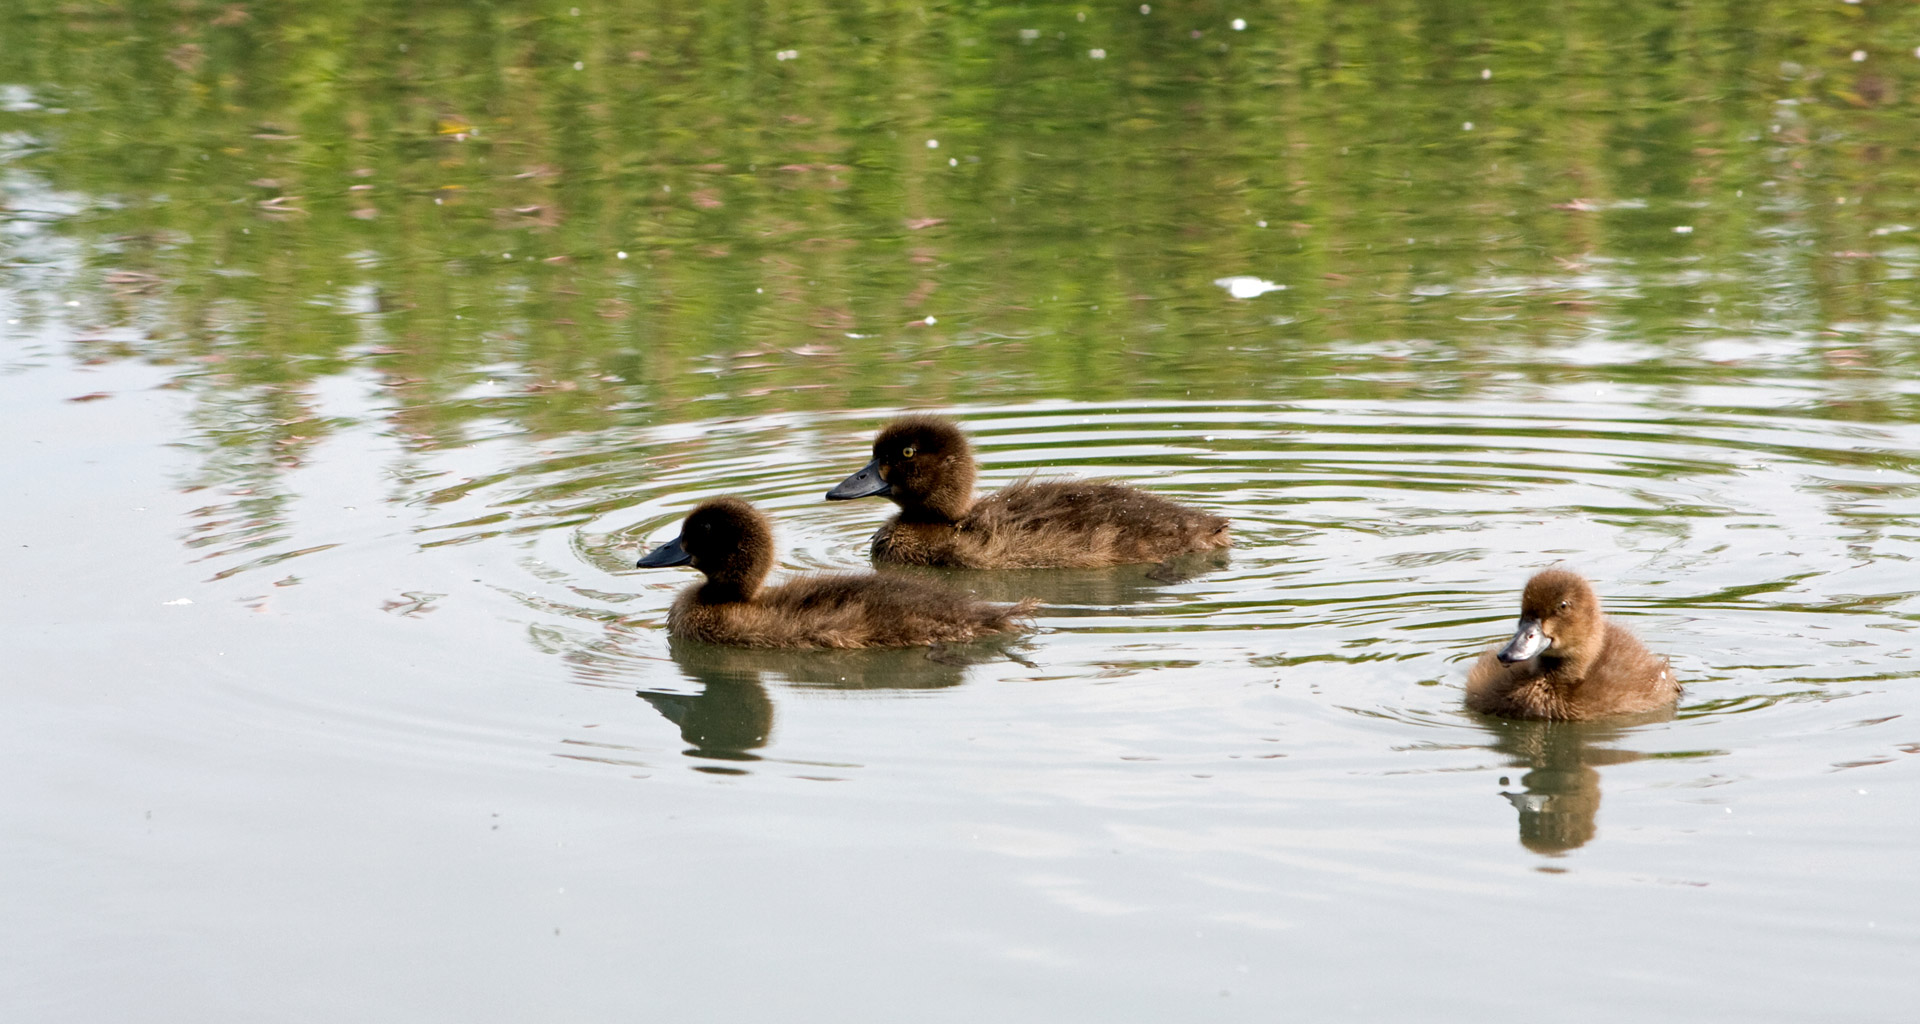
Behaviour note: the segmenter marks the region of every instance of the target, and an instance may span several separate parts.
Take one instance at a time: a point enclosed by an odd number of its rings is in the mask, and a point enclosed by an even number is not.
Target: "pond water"
[[[784,1020],[1532,1019],[1901,1020],[1920,993],[1920,679],[1920,140],[1920,8],[1888,4],[1373,5],[805,6],[139,3],[88,8],[26,0],[0,14],[0,445],[7,469],[0,867],[9,932],[0,1004],[9,1020],[750,1018]],[[995,600],[1042,599],[1032,634],[936,652],[738,652],[670,641],[664,612],[690,572],[632,567],[701,498],[739,493],[775,517],[784,573],[856,567],[888,504],[821,500],[902,409],[949,413],[975,438],[986,488],[1034,475],[1115,478],[1233,517],[1229,556],[1115,570],[929,573]],[[1671,717],[1580,725],[1500,722],[1461,707],[1466,665],[1510,631],[1526,576],[1556,563],[1579,569],[1687,685]]]

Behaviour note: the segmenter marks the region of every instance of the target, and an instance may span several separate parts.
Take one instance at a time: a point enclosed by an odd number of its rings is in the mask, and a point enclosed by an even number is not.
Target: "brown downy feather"
[[[725,497],[704,502],[688,515],[679,542],[708,581],[682,589],[669,612],[668,629],[676,636],[715,644],[758,647],[809,648],[889,647],[963,642],[1020,628],[1039,602],[1030,599],[1011,605],[987,604],[932,581],[868,573],[808,576],[772,588],[761,585],[775,561],[771,528],[764,516],[742,499]]]
[[[1021,481],[977,500],[972,496],[976,468],[970,444],[955,423],[936,417],[916,415],[897,419],[881,430],[873,445],[874,464],[901,510],[874,535],[870,554],[878,561],[900,564],[971,568],[1090,568],[1165,560],[1189,552],[1230,547],[1229,520],[1125,485],[1095,481]]]
[[[1521,629],[1515,644],[1532,624],[1546,639],[1546,646],[1530,657],[1510,663],[1501,661],[1499,647],[1485,652],[1471,670],[1467,684],[1467,704],[1472,710],[1506,717],[1543,720],[1578,720],[1655,711],[1672,705],[1679,695],[1679,684],[1666,659],[1652,654],[1625,628],[1608,621],[1590,584],[1576,573],[1558,569],[1542,571],[1529,580],[1522,597]]]

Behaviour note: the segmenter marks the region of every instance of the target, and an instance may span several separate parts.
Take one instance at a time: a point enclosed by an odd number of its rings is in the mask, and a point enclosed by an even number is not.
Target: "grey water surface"
[[[1849,15],[1765,2],[1753,19],[1698,4],[1352,8],[1300,6],[554,7],[346,4],[21,6],[0,23],[0,618],[6,650],[0,737],[0,1014],[10,1021],[1908,1020],[1920,995],[1920,318],[1915,317],[1920,15],[1872,3]],[[951,414],[974,436],[986,489],[1032,475],[1114,478],[1233,517],[1229,555],[1107,570],[929,573],[994,600],[1042,599],[1032,634],[934,651],[742,652],[671,641],[664,613],[690,571],[633,568],[703,497],[742,494],[775,517],[783,573],[859,567],[884,501],[823,502],[889,416],[909,407]],[[1502,722],[1463,710],[1465,667],[1510,630],[1529,573],[1572,566],[1686,682],[1674,714],[1580,725]]]

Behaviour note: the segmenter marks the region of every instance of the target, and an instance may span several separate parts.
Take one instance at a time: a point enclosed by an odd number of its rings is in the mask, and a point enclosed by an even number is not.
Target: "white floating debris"
[[[776,52],[776,60],[781,61],[785,61],[797,59],[798,53],[798,49],[784,49]]]
[[[1247,23],[1244,19],[1236,18],[1231,23],[1231,27],[1236,31],[1243,31],[1247,28]]]
[[[926,142],[926,147],[930,149],[938,149],[940,144],[937,139],[928,139]]]
[[[1093,48],[1088,51],[1090,59],[1099,60],[1105,59],[1107,55],[1106,51],[1102,48]]]
[[[575,61],[573,64],[573,70],[580,71],[584,70],[584,61]]]
[[[1491,68],[1483,68],[1481,71],[1480,76],[1482,80],[1489,80],[1492,76]]]
[[[625,260],[629,258],[629,254],[624,251],[617,251],[616,254],[617,259],[621,260]]]
[[[1021,29],[1019,32],[1019,38],[1024,42],[1030,42],[1038,39],[1040,35],[1040,31],[1036,29]]]
[[[1139,10],[1142,15],[1147,15],[1151,13],[1151,7],[1147,4],[1140,4]]]
[[[957,167],[958,162],[957,158],[949,158],[948,163],[950,167]]]
[[[1462,123],[1462,130],[1466,131],[1470,131],[1474,130],[1474,122],[1468,121]]]
[[[1242,275],[1216,279],[1211,283],[1228,291],[1231,296],[1237,299],[1249,299],[1258,297],[1269,292],[1286,290],[1287,286],[1249,275]]]
[[[1264,228],[1268,227],[1268,222],[1264,220],[1260,220],[1256,222],[1257,227]]]
[[[1689,234],[1693,232],[1694,228],[1689,225],[1679,225],[1672,229],[1675,234]]]
[[[194,604],[190,598],[180,598],[163,602],[163,606],[184,606]]]
[[[1855,62],[1864,62],[1867,58],[1867,52],[1864,50],[1854,50],[1851,54],[1851,60]]]
[[[929,315],[924,318],[924,323],[928,326],[934,326],[937,322],[936,317]]]

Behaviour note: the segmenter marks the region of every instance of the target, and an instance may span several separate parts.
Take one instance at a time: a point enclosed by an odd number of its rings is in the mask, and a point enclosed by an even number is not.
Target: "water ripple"
[[[1920,517],[1904,500],[1920,491],[1914,428],[1728,411],[1688,418],[1619,402],[1166,402],[1095,404],[1051,402],[945,408],[968,427],[979,449],[983,490],[1033,475],[1113,478],[1232,516],[1238,542],[1229,557],[1178,579],[1159,579],[1145,567],[1053,573],[935,573],[993,600],[1035,595],[1045,601],[1034,658],[1045,674],[1249,670],[1337,686],[1393,666],[1392,713],[1425,715],[1454,706],[1465,662],[1505,630],[1527,574],[1563,561],[1597,580],[1610,605],[1694,682],[1684,716],[1731,714],[1820,694],[1845,678],[1902,676],[1916,659],[1905,632],[1920,614],[1920,596],[1903,567],[1920,554]],[[467,480],[424,479],[406,500],[424,513],[416,534],[424,546],[523,536],[560,578],[526,586],[526,599],[595,607],[642,630],[632,642],[657,645],[666,604],[687,575],[631,569],[642,547],[671,536],[685,510],[710,495],[744,494],[775,517],[787,571],[862,567],[866,539],[891,510],[883,502],[824,503],[823,490],[864,461],[872,431],[889,409],[732,418],[570,436],[507,470]],[[1130,652],[1128,640],[1166,639],[1181,655]]]

